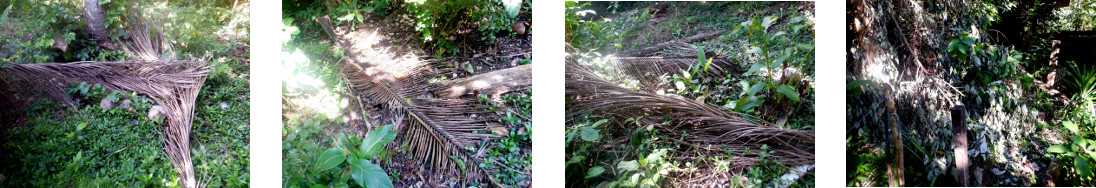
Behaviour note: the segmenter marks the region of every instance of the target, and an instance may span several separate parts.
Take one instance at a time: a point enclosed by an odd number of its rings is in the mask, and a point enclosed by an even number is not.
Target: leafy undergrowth
[[[792,2],[671,2],[663,5],[652,2],[567,2],[566,16],[568,51],[580,65],[591,68],[599,77],[631,90],[698,102],[727,113],[742,117],[755,124],[793,130],[814,132],[814,88],[813,4]],[[813,165],[783,164],[771,154],[783,151],[773,146],[760,144],[756,147],[743,146],[746,150],[718,149],[725,146],[701,144],[688,139],[694,133],[670,128],[691,117],[658,118],[607,114],[597,111],[569,110],[566,133],[567,185],[577,187],[609,186],[615,187],[706,186],[746,186],[769,187],[777,186],[810,187],[814,185]],[[620,69],[622,61],[613,58],[632,55],[625,52],[705,33],[720,32],[712,39],[685,42],[690,46],[664,48],[653,54],[658,57],[690,59],[687,65],[648,79]],[[568,102],[591,96],[570,95],[569,90]],[[654,113],[659,110],[654,105],[647,111],[638,114]],[[716,69],[719,60],[730,62]]]
[[[1067,17],[1053,14],[1071,14],[1055,10],[1053,4],[1030,2],[971,1],[967,2],[929,2],[917,5],[899,4],[862,4],[853,6],[849,16],[859,20],[862,28],[849,27],[850,45],[847,82],[846,181],[848,186],[879,186],[896,185],[890,180],[903,178],[906,186],[957,186],[965,183],[975,186],[1094,186],[1090,165],[1093,161],[1092,132],[1093,116],[1093,88],[1096,84],[1096,72],[1083,62],[1061,60],[1053,55],[1055,34],[1069,30],[1044,24],[1091,16],[1090,11],[1077,11]],[[967,152],[970,163],[969,182],[958,181],[953,143],[953,129],[951,108],[962,104],[966,114]],[[903,166],[897,167],[894,161],[898,156],[891,126],[898,126],[903,143]],[[868,6],[878,6],[895,10],[887,14],[871,14]],[[933,25],[942,23],[959,26],[929,29]],[[956,5],[973,7],[969,9],[949,9]],[[896,169],[904,171],[905,177],[897,177]],[[911,16],[916,14],[918,19],[892,19]],[[888,98],[893,98],[894,106],[887,105]]]
[[[10,186],[34,186],[38,187],[65,186],[174,186],[176,181],[175,171],[166,155],[162,151],[161,129],[141,114],[131,112],[118,108],[103,111],[97,104],[81,104],[74,109],[49,102],[43,101],[25,108],[26,120],[5,129],[1,150],[6,151],[0,157],[8,163],[0,167],[6,179],[0,183]],[[146,99],[134,103],[134,110],[147,111],[153,104]],[[91,95],[92,98],[103,98],[105,94]],[[103,93],[102,88],[96,93]]]
[[[73,109],[47,100],[39,100],[34,104],[21,108],[24,119],[18,120],[3,132],[0,150],[9,151],[2,155],[3,161],[17,161],[0,166],[0,171],[5,177],[0,184],[16,186],[66,186],[171,187],[178,186],[176,172],[163,152],[162,130],[158,120],[149,119],[146,113],[153,104],[148,98],[119,91],[107,91],[101,87],[85,85],[73,85],[74,95],[84,101]],[[247,64],[239,61],[246,61],[246,57],[238,57],[233,60],[211,62],[219,68],[210,76],[198,97],[191,136],[193,161],[199,180],[206,182],[211,186],[246,186],[250,180],[249,169],[249,108]],[[112,99],[118,102],[129,99],[133,102],[133,111],[120,108],[104,110],[98,102],[104,99]],[[85,94],[74,94],[84,88]]]
[[[74,107],[62,106],[47,98],[30,98],[26,105],[4,109],[4,127],[0,135],[1,156],[6,163],[0,167],[0,187],[61,187],[84,186],[123,187],[178,187],[176,172],[163,150],[162,121],[150,119],[148,113],[154,104],[146,96],[120,91],[108,91],[96,85],[76,84],[65,89],[81,103]],[[133,14],[140,13],[147,18],[156,19],[174,53],[163,53],[162,57],[207,61],[211,71],[197,98],[190,137],[192,158],[197,180],[211,187],[246,187],[250,181],[249,167],[250,109],[249,85],[248,6],[247,2],[210,1],[171,3],[164,1],[99,1],[105,13],[109,38],[124,42],[129,36],[124,30],[137,22]],[[82,13],[83,3],[78,1],[15,1],[0,1],[0,45],[0,63],[34,63],[88,61],[125,61],[131,59],[124,51],[101,48],[89,37],[84,20],[74,16]],[[109,99],[115,108],[104,110],[99,103]],[[131,110],[118,107],[126,99],[132,102]]]
[[[477,109],[499,117],[488,121],[502,125],[477,132],[498,136],[461,149],[483,160],[465,161],[452,155],[449,159],[460,164],[461,172],[475,168],[488,172],[490,180],[468,181],[432,173],[431,161],[416,160],[402,137],[409,124],[388,118],[380,107],[372,105],[368,97],[359,98],[362,91],[353,91],[339,72],[342,64],[350,61],[345,50],[334,44],[316,20],[328,15],[337,34],[365,37],[377,32],[375,37],[355,39],[352,45],[364,45],[390,53],[437,61],[431,68],[445,72],[437,77],[423,78],[430,83],[461,78],[531,63],[531,35],[516,35],[510,27],[512,21],[530,21],[529,1],[502,1],[402,2],[382,0],[363,1],[345,1],[337,3],[284,1],[282,37],[284,66],[287,74],[283,81],[283,187],[335,186],[366,187],[373,185],[403,187],[436,186],[463,187],[492,187],[498,185],[525,187],[531,186],[531,90],[519,90],[500,95],[466,95]],[[378,150],[363,148],[367,139],[389,124],[396,126],[391,131],[398,135],[395,141]],[[375,184],[355,176],[364,173],[371,178],[384,174],[387,178],[377,178],[382,184]],[[444,23],[434,27],[415,27],[422,22]],[[460,12],[461,16],[432,16]],[[503,6],[507,3],[522,2],[516,6]],[[341,158],[343,162],[323,163]],[[467,28],[479,32],[465,33]],[[445,22],[460,22],[453,26]],[[511,15],[511,10],[522,10]],[[468,16],[478,17],[473,22]]]

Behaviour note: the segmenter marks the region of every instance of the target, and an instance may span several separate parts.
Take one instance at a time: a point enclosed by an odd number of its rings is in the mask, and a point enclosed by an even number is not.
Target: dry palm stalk
[[[732,114],[699,102],[692,100],[648,93],[621,87],[594,74],[589,68],[569,60],[567,64],[566,81],[566,94],[574,99],[568,104],[569,116],[575,116],[579,113],[589,111],[605,116],[626,117],[645,117],[671,121],[671,126],[658,128],[666,130],[667,134],[680,134],[685,131],[686,142],[712,148],[719,151],[728,151],[740,156],[752,147],[755,151],[763,145],[768,145],[773,153],[769,156],[785,164],[813,164],[814,133],[806,131],[787,129],[755,124],[742,118],[743,114]]]
[[[449,87],[444,85],[428,86],[424,78],[436,75],[430,67],[430,62],[423,61],[415,57],[399,56],[375,49],[350,50],[352,44],[337,35],[331,27],[329,17],[322,17],[317,19],[334,42],[347,51],[347,55],[351,61],[341,64],[340,75],[346,79],[347,83],[362,101],[368,101],[370,105],[380,107],[384,122],[398,122],[400,133],[396,138],[407,144],[409,153],[417,160],[425,164],[433,164],[426,168],[446,177],[460,177],[460,181],[477,181],[484,177],[486,172],[475,165],[484,159],[474,155],[463,149],[498,135],[485,134],[493,126],[498,124],[494,114],[475,104],[475,100],[460,98],[439,99],[429,96]],[[399,143],[393,142],[393,147]],[[452,82],[456,85],[461,82]]]
[[[468,77],[443,81],[423,86],[423,90],[433,90],[437,96],[445,98],[456,98],[471,93],[476,93],[498,95],[514,91],[525,90],[530,88],[532,79],[531,75],[532,65],[522,65],[520,66],[475,75]]]

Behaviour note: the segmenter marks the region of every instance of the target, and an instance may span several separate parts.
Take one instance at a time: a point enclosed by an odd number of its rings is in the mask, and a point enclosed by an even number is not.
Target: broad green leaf
[[[357,162],[350,164],[352,177],[359,186],[370,188],[392,188],[393,186],[391,179],[385,171],[379,166],[366,159],[361,159]]]
[[[577,155],[579,156],[574,156],[565,163],[567,164],[575,164],[581,162],[585,159],[585,156]]]
[[[786,54],[776,59],[770,64],[770,68],[776,69],[777,68],[781,67],[786,59],[790,57],[790,54]]]
[[[592,125],[590,126],[597,127],[607,122],[607,119],[604,119],[600,120],[592,124]]]
[[[599,130],[596,129],[592,127],[583,127],[583,128],[580,134],[580,138],[583,140],[588,141],[596,141],[600,139],[600,135]]]
[[[666,149],[657,149],[657,150],[648,155],[643,161],[643,164],[646,165],[656,161],[661,161],[663,156],[667,151]]]
[[[382,150],[384,145],[390,142],[394,139],[394,132],[391,132],[393,125],[389,124],[382,127],[371,132],[363,139],[359,149],[361,153],[363,159],[373,159],[377,153],[378,153]],[[392,135],[391,137],[388,135]]]
[[[87,123],[85,122],[78,124],[77,127],[77,131],[79,131],[86,128],[87,127]]]
[[[707,59],[703,49],[703,47],[698,47],[697,50],[698,59],[699,63],[704,63],[705,65],[703,69],[705,73],[706,72],[708,71],[708,65],[710,65],[710,61],[706,62],[704,61]]]
[[[628,161],[622,161],[618,163],[616,168],[619,169],[625,170],[626,171],[630,171],[637,170],[639,165],[639,163],[635,160],[632,160]]]
[[[338,21],[349,21],[354,19],[355,18],[355,14],[351,13],[352,14],[348,14],[344,16],[337,18]]]
[[[752,47],[748,50],[745,52],[748,54],[755,54],[760,53],[762,52],[761,48],[755,46],[753,47]]]
[[[796,23],[804,20],[806,18],[802,16],[798,16],[793,18],[787,23]]]
[[[747,72],[742,75],[747,76],[755,73],[761,69],[761,68],[765,66],[761,63],[754,63]]]
[[[967,36],[963,36],[965,37],[962,37],[962,41],[967,45],[974,45],[974,40],[975,38]]]
[[[739,100],[736,104],[735,108],[734,109],[739,112],[744,112],[748,111],[754,107],[758,106],[762,104],[764,100],[762,98],[754,96],[750,96],[748,97],[744,97]]]
[[[1064,146],[1060,145],[1055,145],[1048,148],[1047,147],[1047,152],[1052,153],[1064,153],[1066,152],[1066,148]]]
[[[317,160],[315,166],[315,171],[323,171],[334,167],[338,165],[344,161],[346,156],[343,152],[343,150],[334,146],[333,148],[330,148],[321,154]]]
[[[710,57],[712,58],[708,58],[706,62],[705,60],[705,65],[703,70],[706,72],[707,72],[714,58],[715,57]]]
[[[846,90],[850,90],[858,86],[867,85],[871,83],[871,81],[869,80],[854,80],[847,83],[846,88]]]
[[[747,94],[750,96],[754,96],[760,91],[765,88],[768,83],[766,82],[760,82],[755,84],[747,90]]]
[[[352,164],[362,158],[360,157],[356,154],[351,154],[346,157],[345,160],[347,163],[348,164]]]
[[[1077,125],[1070,121],[1065,121],[1067,122],[1063,122],[1063,126],[1067,129],[1074,134],[1080,134],[1079,132],[1079,128]]]
[[[768,17],[764,17],[761,26],[762,24],[763,29],[767,29],[776,21],[778,17],[776,16],[766,16]]]
[[[589,179],[593,177],[595,177],[601,174],[605,171],[604,167],[600,166],[595,166],[588,171],[585,177],[585,179]]]
[[[801,100],[798,93],[788,85],[779,85],[776,90],[777,92],[782,94],[792,100],[798,102],[802,101]]]
[[[1092,176],[1092,172],[1089,163],[1082,157],[1075,157],[1074,166],[1075,168],[1082,177],[1090,177]]]

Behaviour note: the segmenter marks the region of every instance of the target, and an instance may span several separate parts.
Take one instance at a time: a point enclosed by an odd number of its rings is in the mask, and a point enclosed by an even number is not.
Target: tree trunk
[[[100,6],[98,0],[84,0],[85,9],[84,10],[85,23],[86,23],[88,32],[92,40],[96,41],[97,45],[101,48],[116,50],[116,47],[111,42],[108,37],[109,35],[107,30],[105,27],[105,16]]]
[[[967,155],[967,138],[966,134],[967,130],[966,124],[965,109],[963,105],[959,105],[951,108],[953,136],[953,147],[957,171],[957,175],[960,186],[966,187],[969,186],[969,179],[968,175],[969,161]]]
[[[903,173],[904,165],[904,155],[903,157],[904,147],[902,137],[900,133],[900,128],[898,125],[897,116],[898,118],[895,103],[893,95],[887,98],[887,106],[891,111],[891,115],[890,119],[891,127],[890,126],[893,141],[895,149],[894,168],[894,174],[895,178],[891,186],[897,186],[899,187],[904,186],[904,171]]]
[[[456,98],[466,94],[475,93],[493,95],[499,95],[514,91],[522,90],[531,88],[531,73],[532,65],[530,64],[485,73],[458,79],[443,81],[433,85],[433,87],[439,87],[440,90],[435,93],[440,97],[447,98]]]

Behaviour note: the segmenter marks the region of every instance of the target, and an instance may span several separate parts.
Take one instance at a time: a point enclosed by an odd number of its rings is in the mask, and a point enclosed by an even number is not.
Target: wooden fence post
[[[903,164],[904,158],[903,154],[904,150],[903,140],[900,131],[900,127],[898,126],[897,113],[894,99],[894,95],[889,94],[887,98],[887,106],[890,110],[890,115],[888,119],[890,119],[891,127],[890,126],[893,141],[895,149],[894,173],[892,179],[892,186],[904,186],[904,179]]]
[[[955,161],[957,170],[957,174],[959,185],[964,187],[969,186],[968,168],[969,164],[967,153],[967,130],[965,113],[965,109],[963,105],[958,105],[951,108],[953,140],[953,148],[955,157]]]

